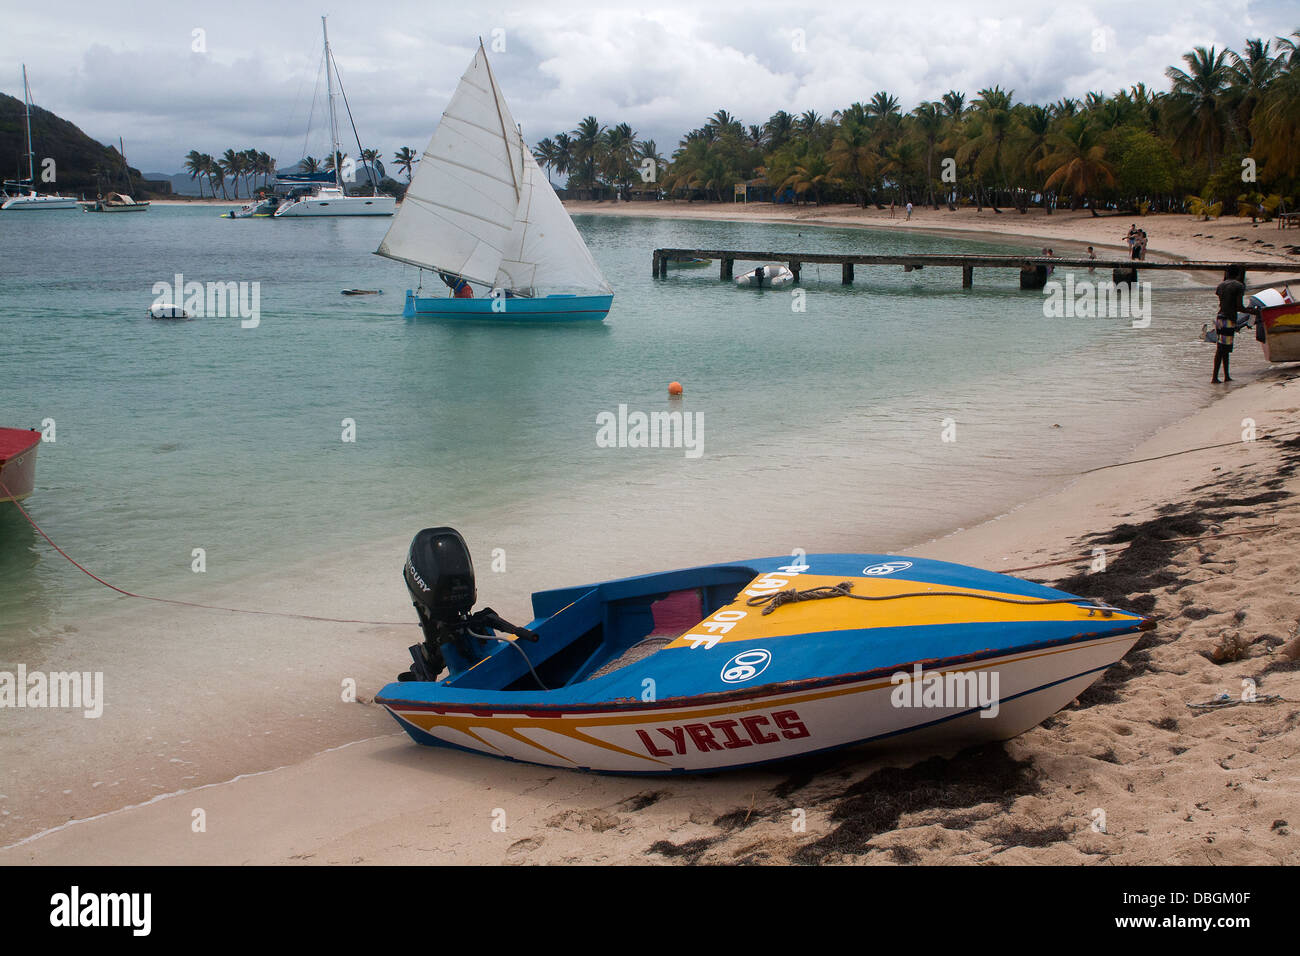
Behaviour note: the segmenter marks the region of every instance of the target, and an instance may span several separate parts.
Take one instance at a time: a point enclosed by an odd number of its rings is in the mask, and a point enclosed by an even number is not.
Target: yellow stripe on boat
[[[926,596],[900,598],[892,601],[866,602],[843,596],[787,603],[764,616],[763,607],[747,605],[750,597],[774,594],[778,590],[762,583],[776,574],[757,577],[733,601],[666,646],[672,648],[714,644],[868,628],[901,627],[967,623],[1004,623],[1030,621],[1080,621],[1108,614],[1108,619],[1141,620],[1141,616],[1066,603],[1002,603],[1006,601],[1033,602],[1033,596],[880,576],[850,578],[799,574],[788,577],[789,585],[801,591],[851,582],[853,594],[874,597],[929,591]],[[971,596],[941,597],[945,593]]]

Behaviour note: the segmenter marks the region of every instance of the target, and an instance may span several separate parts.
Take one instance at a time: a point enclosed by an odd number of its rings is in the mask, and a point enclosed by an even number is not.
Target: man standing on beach
[[[913,210],[913,205],[911,201],[906,204],[906,217],[907,221],[910,221]]]
[[[1229,360],[1233,345],[1233,337],[1238,328],[1237,319],[1239,312],[1248,312],[1258,317],[1261,311],[1258,307],[1246,306],[1244,302],[1245,287],[1241,279],[1243,272],[1241,267],[1233,265],[1226,270],[1225,278],[1215,289],[1219,302],[1219,308],[1215,319],[1216,347],[1212,383],[1220,384],[1219,369],[1223,368],[1223,382],[1232,382],[1229,372]]]

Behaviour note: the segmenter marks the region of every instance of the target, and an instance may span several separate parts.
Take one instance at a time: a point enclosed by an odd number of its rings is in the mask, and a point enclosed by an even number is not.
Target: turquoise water
[[[0,424],[23,427],[54,419],[58,441],[42,446],[30,514],[70,554],[121,587],[181,597],[197,593],[191,549],[207,551],[205,585],[274,577],[293,564],[436,524],[479,520],[523,507],[569,549],[596,533],[632,567],[643,535],[672,534],[683,554],[736,549],[840,546],[858,540],[891,547],[997,512],[1087,466],[1119,459],[1145,433],[1207,399],[1208,354],[1195,338],[1212,299],[1179,277],[1159,278],[1153,327],[1133,330],[1126,319],[1045,319],[1039,294],[1019,291],[1010,272],[976,272],[976,289],[962,291],[957,269],[859,269],[857,286],[841,288],[838,267],[804,267],[805,312],[793,312],[790,292],[741,290],[717,281],[716,267],[651,279],[650,251],[657,246],[928,252],[1021,252],[1036,246],[843,229],[579,216],[578,225],[617,293],[608,323],[541,328],[406,321],[399,313],[416,271],[372,255],[390,220],[226,221],[211,207],[156,206],[141,216],[95,216],[69,212],[0,216]],[[7,506],[0,515],[0,660],[14,657],[60,622],[87,617],[112,596],[74,572]],[[171,323],[148,318],[153,286],[180,273],[189,281],[260,282],[260,326],[246,330],[235,317]],[[675,409],[704,413],[704,454],[697,460],[671,449],[609,449],[596,446],[596,416],[621,404],[646,412]],[[957,442],[940,440],[945,417],[957,422]],[[351,287],[384,289],[383,296],[343,297]],[[685,399],[670,403],[665,385],[683,382]],[[356,421],[356,442],[340,440],[347,418]]]

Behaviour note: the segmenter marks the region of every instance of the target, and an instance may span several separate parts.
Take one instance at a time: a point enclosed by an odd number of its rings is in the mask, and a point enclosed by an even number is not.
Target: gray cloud
[[[917,0],[904,4],[820,4],[763,0],[728,9],[670,0],[650,7],[559,0],[522,7],[495,3],[455,6],[402,0],[382,7],[355,6],[330,14],[331,40],[363,142],[388,156],[402,144],[422,149],[478,40],[504,36],[506,51],[491,55],[495,72],[528,139],[535,141],[594,113],[606,125],[626,121],[669,153],[681,134],[723,107],[749,123],[760,123],[778,109],[827,113],[886,89],[908,109],[953,87],[973,96],[980,87],[998,84],[1021,100],[1045,102],[1094,90],[1113,91],[1140,81],[1165,90],[1164,69],[1197,44],[1241,47],[1244,37],[1286,34],[1300,25],[1292,4],[1269,0],[1192,0],[1068,2],[1034,8],[1020,0]],[[20,63],[27,61],[36,100],[107,143],[123,135],[133,166],[175,172],[189,149],[215,152],[254,145],[289,163],[301,155],[320,64],[319,6],[296,2],[273,6],[241,0],[219,6],[140,0],[121,10],[86,0],[66,0],[48,15],[32,5],[6,14],[11,43],[0,54],[0,88],[21,96]],[[327,153],[318,94],[316,133],[307,151]],[[205,30],[206,53],[192,52],[193,30]],[[1094,35],[1105,38],[1104,49],[1094,50]]]

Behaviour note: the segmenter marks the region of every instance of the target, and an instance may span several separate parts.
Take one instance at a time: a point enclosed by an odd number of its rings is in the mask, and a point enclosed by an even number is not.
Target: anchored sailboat
[[[395,218],[376,254],[436,272],[452,291],[450,297],[423,297],[422,287],[407,291],[404,315],[537,321],[604,320],[612,303],[612,291],[559,199],[535,161],[509,111],[480,43],[420,161]],[[483,297],[472,294],[474,283],[490,290]]]
[[[341,167],[341,157],[335,99],[334,78],[337,74],[328,38],[326,18],[321,16],[332,156],[334,157],[332,184],[317,183],[309,189],[293,193],[287,202],[276,205],[269,204],[269,214],[277,219],[303,217],[342,216],[387,216],[393,214],[396,204],[394,197],[379,194],[372,175],[372,196],[350,196],[346,194]],[[247,216],[232,214],[233,219]]]
[[[24,180],[4,183],[3,194],[5,198],[0,206],[0,210],[25,211],[44,209],[75,209],[79,207],[75,198],[56,195],[43,195],[36,192],[34,186],[34,153],[32,145],[30,90],[24,63],[23,72],[27,151],[29,163],[28,177]],[[16,196],[9,196],[9,188],[15,188],[21,193]]]

